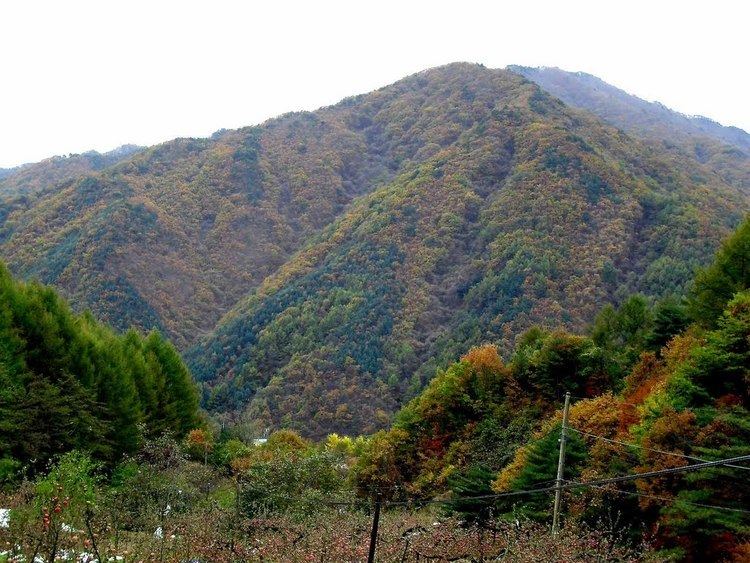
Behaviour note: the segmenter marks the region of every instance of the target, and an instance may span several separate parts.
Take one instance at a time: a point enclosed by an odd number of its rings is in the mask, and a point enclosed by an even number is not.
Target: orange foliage
[[[667,373],[661,360],[652,352],[644,352],[639,362],[634,367],[630,375],[625,378],[624,402],[622,403],[619,424],[620,433],[625,433],[633,425],[639,423],[640,415],[637,409],[654,390],[658,386],[665,380]]]
[[[472,347],[468,352],[461,357],[461,361],[465,361],[471,364],[477,371],[486,371],[499,372],[504,369],[504,365],[498,351],[497,347],[492,344],[484,344],[484,345]]]
[[[689,460],[680,457],[659,453],[651,450],[660,450],[685,455],[683,444],[694,443],[697,435],[696,420],[695,414],[690,411],[677,412],[672,409],[666,409],[660,418],[655,420],[648,433],[643,437],[641,444],[644,448],[643,465],[637,468],[637,472],[651,471],[670,468],[681,467],[690,464]],[[683,477],[676,475],[669,475],[662,477],[636,481],[636,485],[639,491],[646,494],[671,497],[677,481]],[[664,502],[643,497],[639,500],[642,508],[661,506]]]
[[[525,465],[527,457],[527,447],[522,447],[517,450],[513,460],[499,473],[496,479],[492,482],[491,486],[494,491],[499,493],[507,491],[511,489],[511,485],[521,473]]]
[[[186,442],[189,447],[199,447],[203,448],[212,446],[210,445],[211,440],[209,434],[205,430],[201,429],[194,429],[189,432],[186,438]]]
[[[601,436],[608,437],[613,437],[616,433],[620,410],[620,400],[610,393],[608,393],[592,399],[582,400],[573,405],[570,410],[569,419],[571,426],[580,430]]]

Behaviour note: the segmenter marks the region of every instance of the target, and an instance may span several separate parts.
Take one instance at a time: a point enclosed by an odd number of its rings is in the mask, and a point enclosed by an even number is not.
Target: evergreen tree
[[[735,293],[750,287],[750,217],[728,238],[716,255],[713,263],[708,267],[697,274],[689,299],[689,310],[692,318],[705,326],[711,327],[715,325],[727,304]]]
[[[674,297],[670,297],[665,299],[658,303],[653,312],[653,329],[647,336],[645,342],[647,347],[651,350],[657,352],[673,337],[686,329],[690,322],[687,310],[683,304]]]
[[[190,374],[174,348],[155,332],[145,339],[133,330],[121,336],[99,323],[89,314],[75,315],[66,303],[51,289],[37,283],[22,284],[14,281],[5,267],[0,264],[0,457],[6,467],[21,462],[30,464],[32,470],[41,469],[50,457],[75,449],[88,451],[102,461],[113,462],[123,454],[135,452],[142,440],[141,422],[149,433],[172,432],[181,437],[200,424],[197,396]]]

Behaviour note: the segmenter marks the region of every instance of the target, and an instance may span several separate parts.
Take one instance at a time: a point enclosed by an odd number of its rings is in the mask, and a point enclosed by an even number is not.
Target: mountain
[[[438,367],[483,341],[494,341],[509,352],[516,336],[533,324],[581,330],[604,302],[619,301],[635,291],[656,297],[682,291],[696,267],[707,262],[721,239],[748,211],[748,195],[696,160],[638,140],[566,105],[515,73],[459,63],[417,74],[372,95],[360,98],[350,107],[369,109],[370,99],[398,90],[398,107],[417,107],[422,128],[444,139],[422,162],[413,162],[390,182],[357,199],[349,209],[228,313],[212,334],[187,353],[188,361],[197,377],[208,383],[207,403],[213,410],[235,412],[248,406],[244,416],[264,424],[290,426],[314,437],[330,432],[370,431],[378,427],[391,407],[416,392]],[[447,121],[429,100],[447,100],[454,121]],[[384,129],[399,132],[398,122],[390,122]]]
[[[37,163],[23,165],[15,168],[5,169],[0,169],[0,200],[15,196],[24,195],[28,196],[73,179],[101,170],[118,162],[143,149],[135,145],[124,145],[104,154],[94,151],[66,156],[56,156]]]
[[[315,437],[330,431],[365,432],[386,426],[397,405],[417,392],[434,371],[481,341],[494,340],[507,352],[517,335],[534,323],[578,329],[590,321],[602,302],[618,302],[637,290],[653,297],[680,291],[749,208],[748,193],[709,162],[607,125],[590,113],[571,108],[515,72],[459,63],[418,73],[389,86],[316,111],[284,115],[256,127],[218,132],[209,139],[180,139],[138,151],[102,169],[49,184],[40,179],[30,195],[10,195],[0,207],[0,254],[15,275],[55,285],[79,311],[86,308],[114,327],[159,328],[186,352],[191,368],[204,385],[204,401],[217,412],[247,415],[259,424],[287,425]]]
[[[672,110],[657,102],[649,102],[627,93],[603,81],[599,78],[583,72],[568,72],[557,68],[547,67],[536,68],[510,65],[508,69],[533,81],[546,91],[571,106],[589,111],[609,123],[631,134],[657,142],[662,149],[676,150],[711,167],[729,182],[750,191],[750,134],[737,127],[727,127],[701,116],[688,116]]]
[[[396,174],[436,154],[442,147],[454,144],[469,123],[461,108],[471,104],[461,97],[462,75],[424,75],[316,112],[286,115],[257,127],[219,133],[210,139],[180,139],[142,151],[101,173],[41,192],[33,201],[13,201],[5,206],[0,229],[0,253],[15,274],[54,284],[79,308],[88,307],[100,318],[117,327],[161,328],[183,348],[208,330],[242,297],[275,271],[345,210],[353,200],[392,180]]]

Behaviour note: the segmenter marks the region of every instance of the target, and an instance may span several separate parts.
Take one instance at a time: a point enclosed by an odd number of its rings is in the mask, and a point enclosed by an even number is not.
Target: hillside
[[[295,426],[312,437],[334,430],[359,433],[385,426],[397,405],[418,391],[435,370],[483,340],[496,340],[505,352],[512,348],[515,336],[534,323],[578,329],[590,321],[602,302],[617,302],[636,290],[654,296],[679,291],[748,209],[748,194],[709,161],[615,130],[588,113],[568,107],[516,73],[459,63],[418,73],[386,87],[313,112],[284,115],[256,127],[218,132],[209,139],[179,139],[136,152],[96,171],[75,157],[26,167],[2,180],[9,196],[0,208],[0,254],[15,275],[52,284],[80,311],[87,308],[114,328],[159,328],[187,353],[192,368],[204,383],[205,402],[218,412],[248,415],[258,424]],[[54,179],[44,180],[48,167],[60,169]]]
[[[124,145],[106,153],[92,151],[80,154],[66,156],[56,156],[37,163],[23,165],[15,168],[5,169],[0,169],[0,200],[15,196],[30,196],[38,192],[49,189],[60,184],[103,169],[109,166],[113,165],[139,151],[142,148],[134,145]]]
[[[368,432],[382,425],[392,407],[416,391],[442,365],[483,341],[497,341],[505,352],[512,348],[515,336],[533,324],[581,329],[605,302],[619,300],[634,291],[656,296],[682,291],[696,267],[707,262],[723,236],[739,222],[748,207],[747,196],[694,159],[637,140],[561,103],[515,73],[462,64],[426,71],[353,102],[367,120],[372,101],[398,89],[400,106],[415,108],[420,128],[443,140],[388,183],[355,201],[351,208],[220,321],[215,333],[191,350],[187,358],[196,375],[207,384],[207,403],[213,410],[235,412],[250,403],[244,415],[259,424],[293,426],[310,437],[332,432]],[[425,99],[427,93],[454,108],[449,124]],[[401,132],[393,122],[387,130]]]
[[[256,127],[219,133],[210,139],[179,139],[141,152],[99,174],[47,190],[32,200],[6,203],[0,226],[0,253],[14,273],[25,278],[33,276],[59,287],[77,308],[88,307],[101,318],[118,327],[161,328],[183,347],[211,329],[220,316],[343,212],[354,199],[390,181],[394,175],[434,156],[443,147],[453,145],[470,124],[466,112],[472,103],[461,94],[468,65],[453,67],[453,72],[428,73],[312,113],[290,114]]]
[[[519,73],[571,106],[589,111],[609,123],[631,134],[657,142],[661,150],[676,150],[684,156],[691,157],[709,166],[729,182],[750,191],[750,134],[736,127],[727,127],[701,116],[688,116],[672,110],[657,102],[649,102],[627,93],[589,74],[581,72],[568,72],[557,68],[547,67],[535,68],[509,65],[508,70]]]

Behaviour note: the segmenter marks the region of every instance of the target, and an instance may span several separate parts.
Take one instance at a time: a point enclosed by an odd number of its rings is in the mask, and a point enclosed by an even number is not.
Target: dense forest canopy
[[[650,141],[660,150],[670,151],[694,158],[712,169],[726,181],[746,191],[750,190],[750,134],[736,127],[726,127],[702,116],[689,116],[676,112],[657,102],[648,102],[625,92],[591,75],[580,72],[567,72],[560,69],[547,67],[537,68],[510,66],[509,70],[519,73],[571,106],[591,112],[610,124]]]
[[[202,424],[194,417],[173,418],[176,412],[195,413],[195,395],[191,394],[175,351],[156,334],[143,338],[132,332],[117,337],[87,315],[76,317],[47,287],[17,284],[3,271],[3,373],[26,374],[2,381],[4,390],[23,394],[23,384],[44,379],[56,398],[57,415],[77,424],[76,411],[58,409],[72,402],[96,404],[84,391],[117,385],[120,394],[131,376],[131,413],[94,411],[100,435],[76,434],[49,466],[12,492],[25,472],[5,452],[1,496],[12,508],[0,536],[15,540],[4,553],[16,557],[86,553],[177,561],[196,556],[218,561],[317,557],[323,560],[358,560],[366,557],[372,501],[383,503],[382,529],[376,543],[381,561],[483,557],[517,551],[521,561],[567,561],[581,553],[604,560],[653,561],[745,561],[750,539],[746,465],[717,466],[688,473],[679,470],[694,463],[750,454],[750,281],[738,265],[750,258],[750,218],[725,243],[684,295],[671,295],[655,302],[635,293],[617,307],[605,306],[582,334],[534,326],[521,335],[506,362],[493,342],[477,346],[433,377],[425,389],[399,410],[390,429],[354,438],[333,433],[314,443],[289,430],[276,430],[265,440],[249,440],[243,428]],[[567,391],[574,396],[568,422],[562,528],[558,536],[550,536],[551,494],[557,470],[562,398]],[[178,389],[173,410],[153,404],[154,398],[137,383],[150,376],[160,389]],[[571,485],[659,470],[675,471],[667,475],[596,487]],[[88,383],[76,387],[39,367],[40,354]],[[139,414],[147,422],[135,438],[116,432]],[[129,377],[113,379],[112,364],[122,368]],[[26,433],[17,411],[15,418],[3,416]],[[115,354],[127,347],[131,366]],[[123,456],[101,446],[110,443]]]
[[[562,399],[565,391],[573,395],[564,478],[571,481],[587,481],[626,474],[639,473],[750,454],[750,279],[740,265],[750,258],[750,218],[724,244],[711,265],[700,272],[685,299],[668,298],[652,306],[641,295],[632,296],[618,308],[604,307],[584,336],[534,327],[520,338],[508,364],[503,362],[494,343],[474,348],[458,362],[438,372],[424,391],[399,411],[392,429],[374,435],[358,458],[355,482],[362,493],[429,498],[448,490],[461,497],[531,489],[554,481],[557,469]],[[583,522],[612,517],[624,518],[630,534],[652,534],[656,545],[677,559],[714,560],[733,554],[739,562],[746,554],[750,513],[746,483],[750,465],[744,464],[596,488],[572,489],[565,497],[571,512]],[[549,520],[549,497],[512,498],[491,504],[465,502],[451,505],[468,517],[479,517],[491,507],[494,513]]]
[[[417,393],[435,372],[483,341],[497,340],[504,355],[513,350],[518,336],[535,324],[581,331],[604,303],[620,304],[635,291],[653,299],[680,292],[749,208],[750,193],[724,172],[742,167],[659,141],[637,127],[615,129],[588,112],[570,107],[516,72],[458,63],[418,73],[383,88],[313,112],[288,114],[254,127],[218,132],[209,139],[179,139],[153,147],[107,155],[78,155],[24,167],[0,181],[0,255],[19,279],[36,279],[56,287],[77,312],[87,310],[116,329],[157,330],[174,342],[201,383],[204,405],[227,421],[252,420],[257,431],[269,426],[289,426],[318,439],[331,431],[354,433],[385,429],[397,407]],[[607,104],[588,109],[606,121],[616,112]],[[659,133],[671,136],[672,121],[663,116]],[[710,141],[726,148],[720,135]]]

